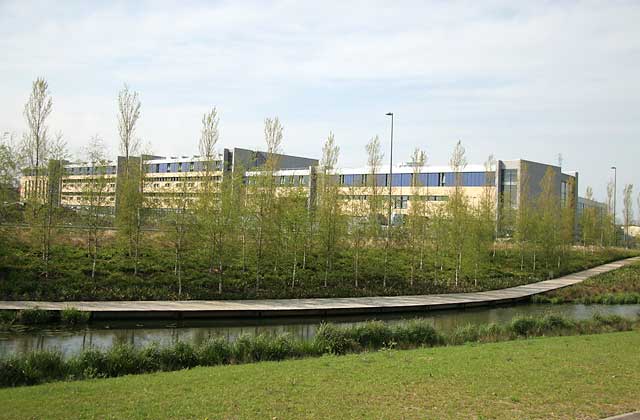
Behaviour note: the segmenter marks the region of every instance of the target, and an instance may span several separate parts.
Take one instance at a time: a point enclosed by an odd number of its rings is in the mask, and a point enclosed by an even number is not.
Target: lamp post
[[[612,165],[611,169],[614,170],[614,191],[613,212],[613,222],[614,246],[618,245],[617,244],[617,239],[616,218],[616,213],[617,191],[617,167]]]
[[[387,233],[385,255],[384,269],[383,284],[383,288],[386,288],[387,272],[388,260],[388,256],[390,245],[391,226],[392,206],[393,206],[392,199],[392,180],[393,172],[392,168],[393,162],[393,136],[394,120],[394,116],[393,112],[389,112],[384,115],[391,117],[390,149],[390,159],[389,174],[388,183],[389,189],[388,193],[389,197],[388,213],[387,228]]]

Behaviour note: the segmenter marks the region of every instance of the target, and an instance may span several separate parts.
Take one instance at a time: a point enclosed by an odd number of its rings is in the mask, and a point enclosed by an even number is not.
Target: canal
[[[165,346],[180,341],[199,344],[212,337],[223,337],[231,341],[244,334],[274,334],[287,333],[300,340],[309,340],[314,337],[317,327],[323,322],[328,322],[345,325],[352,325],[374,319],[389,323],[396,323],[406,319],[419,318],[429,320],[439,331],[447,331],[464,324],[509,323],[515,316],[526,315],[542,315],[548,313],[559,314],[575,320],[587,319],[598,313],[604,315],[614,314],[633,319],[640,318],[640,305],[578,305],[574,304],[552,305],[532,304],[528,303],[503,307],[478,308],[463,310],[448,310],[429,312],[392,314],[373,317],[369,316],[288,318],[225,320],[155,321],[128,321],[94,322],[89,325],[76,328],[70,328],[57,325],[13,331],[0,331],[0,357],[38,350],[60,350],[67,358],[87,348],[107,349],[117,344],[129,344],[139,348],[154,344]]]

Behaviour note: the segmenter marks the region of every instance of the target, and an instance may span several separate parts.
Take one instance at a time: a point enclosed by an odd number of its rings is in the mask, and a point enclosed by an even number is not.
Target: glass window
[[[377,174],[375,177],[375,181],[377,186],[387,186],[387,174]]]

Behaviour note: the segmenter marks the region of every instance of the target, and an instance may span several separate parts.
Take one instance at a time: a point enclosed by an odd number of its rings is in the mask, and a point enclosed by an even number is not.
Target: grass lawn
[[[588,279],[581,283],[565,288],[553,291],[537,297],[535,300],[539,302],[562,303],[566,302],[589,303],[622,304],[626,303],[635,304],[640,303],[640,262],[638,262],[610,272],[598,275]]]
[[[202,368],[183,371],[44,385],[0,390],[0,418],[163,418],[261,418],[278,419],[301,418],[453,418],[564,418],[568,419],[597,418],[640,409],[640,331],[596,335],[532,339],[499,343],[399,351],[385,351],[344,356]]]

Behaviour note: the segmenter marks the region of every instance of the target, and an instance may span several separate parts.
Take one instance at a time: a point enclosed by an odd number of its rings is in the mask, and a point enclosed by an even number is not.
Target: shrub
[[[139,351],[138,359],[140,364],[140,371],[149,373],[161,370],[161,350],[159,346],[155,343]]]
[[[518,316],[513,319],[509,325],[510,330],[517,335],[521,336],[525,336],[534,335],[539,326],[538,322],[535,318],[526,316]]]
[[[622,317],[618,315],[607,315],[607,316],[596,313],[592,319],[594,323],[598,326],[603,326],[610,327],[615,330],[621,331],[624,330],[628,330],[632,328],[632,322],[627,319]]]
[[[4,359],[0,359],[0,387],[13,387],[27,384],[25,378],[23,365],[24,363],[24,359],[16,356]]]
[[[84,350],[69,361],[74,376],[78,378],[97,378],[106,376],[107,368],[107,361],[105,353],[95,348],[90,348]]]
[[[198,350],[198,358],[201,365],[210,366],[229,363],[232,357],[232,351],[231,346],[223,337],[214,337],[216,338],[211,338],[202,344]]]
[[[23,357],[12,357],[4,360],[0,360],[0,385],[7,386],[32,385],[66,378],[68,374],[68,366],[64,361],[60,352],[54,351],[39,351],[29,353]]]
[[[14,322],[15,321],[17,317],[17,313],[16,311],[4,310],[0,310],[0,324],[10,324]]]
[[[90,318],[91,313],[89,312],[81,311],[77,309],[72,307],[68,307],[63,309],[60,314],[61,321],[66,324],[71,325],[83,324],[88,322]]]
[[[30,309],[24,309],[19,311],[17,319],[21,323],[27,325],[43,324],[51,322],[53,319],[53,312],[37,308]]]
[[[357,342],[363,348],[375,349],[380,348],[393,341],[393,335],[390,327],[385,323],[381,321],[370,321],[360,325],[356,326],[351,329],[350,334],[353,340]]]
[[[478,326],[473,324],[467,324],[463,326],[458,326],[450,333],[449,340],[451,344],[462,344],[472,342],[478,342],[480,339],[480,334]]]
[[[339,355],[344,354],[354,349],[356,343],[344,332],[346,331],[332,324],[322,323],[317,329],[315,338],[314,340],[318,348],[324,353]]]
[[[560,329],[569,329],[574,327],[575,323],[571,320],[562,316],[554,314],[545,314],[538,322],[539,326],[542,331],[552,331]]]
[[[242,334],[235,342],[233,348],[234,358],[236,361],[245,363],[250,362],[273,360],[281,360],[293,354],[293,345],[288,335],[284,334],[273,337],[263,334],[253,336],[246,334]]]
[[[279,334],[273,338],[265,341],[268,343],[265,349],[266,350],[260,360],[268,360],[277,361],[298,356],[295,352],[295,346],[289,334],[285,333],[283,334]]]
[[[399,345],[410,346],[435,346],[443,343],[444,339],[442,335],[438,332],[435,329],[428,321],[416,319],[414,319],[398,325],[394,329],[393,333],[394,339]]]
[[[187,343],[179,341],[171,347],[163,348],[159,350],[160,368],[165,371],[170,371],[194,367],[198,364],[198,357],[193,347]]]

